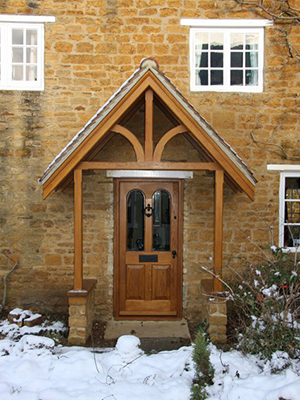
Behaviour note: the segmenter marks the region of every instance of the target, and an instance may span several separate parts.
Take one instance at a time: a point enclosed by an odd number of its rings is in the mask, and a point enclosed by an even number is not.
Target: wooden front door
[[[152,319],[164,318],[169,319],[181,317],[182,277],[181,256],[182,252],[181,237],[182,220],[181,181],[175,180],[145,180],[143,182],[134,180],[117,180],[116,185],[116,222],[117,236],[115,242],[116,249],[115,288],[115,317],[123,319],[143,318]]]

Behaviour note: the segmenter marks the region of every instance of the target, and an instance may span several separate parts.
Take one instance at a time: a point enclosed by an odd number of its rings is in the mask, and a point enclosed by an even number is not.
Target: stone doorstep
[[[186,339],[191,340],[190,334],[187,322],[185,319],[178,321],[118,321],[112,320],[108,321],[105,331],[104,335],[104,339],[107,340],[117,339],[123,335],[129,335],[133,334],[141,339],[158,338],[163,338]]]

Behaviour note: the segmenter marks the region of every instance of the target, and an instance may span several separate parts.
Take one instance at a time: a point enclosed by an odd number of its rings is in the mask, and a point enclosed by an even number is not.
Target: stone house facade
[[[257,260],[256,249],[269,243],[289,247],[292,252],[298,244],[300,170],[298,150],[300,77],[298,64],[288,56],[284,41],[272,24],[253,11],[240,8],[235,1],[131,0],[81,0],[13,1],[7,0],[0,5],[1,49],[1,118],[0,122],[1,142],[1,191],[0,272],[3,277],[10,269],[12,259],[20,262],[9,283],[7,301],[8,307],[19,306],[66,313],[68,308],[67,292],[73,288],[74,269],[73,208],[74,187],[72,179],[43,201],[43,190],[39,180],[50,163],[139,67],[145,56],[156,60],[160,71],[224,141],[229,144],[253,173],[256,179],[254,200],[239,186],[225,180],[223,202],[223,265],[241,268],[241,258]],[[87,326],[92,318],[106,320],[114,318],[116,242],[116,177],[105,170],[87,170],[83,180],[83,274],[93,293],[76,297],[72,291],[69,298],[70,318],[83,320]],[[212,276],[201,268],[213,269],[215,253],[215,176],[213,171],[193,170],[193,176],[180,181],[183,186],[182,205],[182,276],[180,292],[182,315],[188,319],[201,320],[204,316],[203,286],[210,284]],[[177,135],[164,148],[164,161],[185,163],[209,161],[210,154],[206,147],[202,152],[182,135]],[[110,163],[121,161],[130,164],[136,162],[131,146],[124,136],[117,134],[108,141],[93,160]],[[153,123],[157,144],[164,133],[173,128],[172,109],[160,107],[155,102]],[[126,126],[142,142],[144,127],[141,119],[146,106],[143,102],[127,119]],[[289,36],[300,46],[300,37],[296,27],[291,26]],[[85,308],[87,304],[94,304],[94,314]]]

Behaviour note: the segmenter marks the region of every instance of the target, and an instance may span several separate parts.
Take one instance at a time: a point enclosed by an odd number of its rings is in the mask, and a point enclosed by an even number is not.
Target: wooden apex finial
[[[148,67],[149,68],[153,68],[158,70],[159,68],[158,62],[153,58],[148,57],[150,58],[145,58],[141,60],[140,65],[140,69]]]

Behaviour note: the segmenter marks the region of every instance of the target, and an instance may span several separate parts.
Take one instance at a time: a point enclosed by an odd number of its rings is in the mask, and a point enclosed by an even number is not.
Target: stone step
[[[174,339],[178,340],[181,339],[191,340],[190,334],[187,322],[185,319],[178,321],[118,321],[112,320],[108,321],[104,334],[104,339],[107,340],[117,339],[119,337],[123,335],[128,335],[132,334],[142,339],[161,339],[165,338],[169,340]]]

